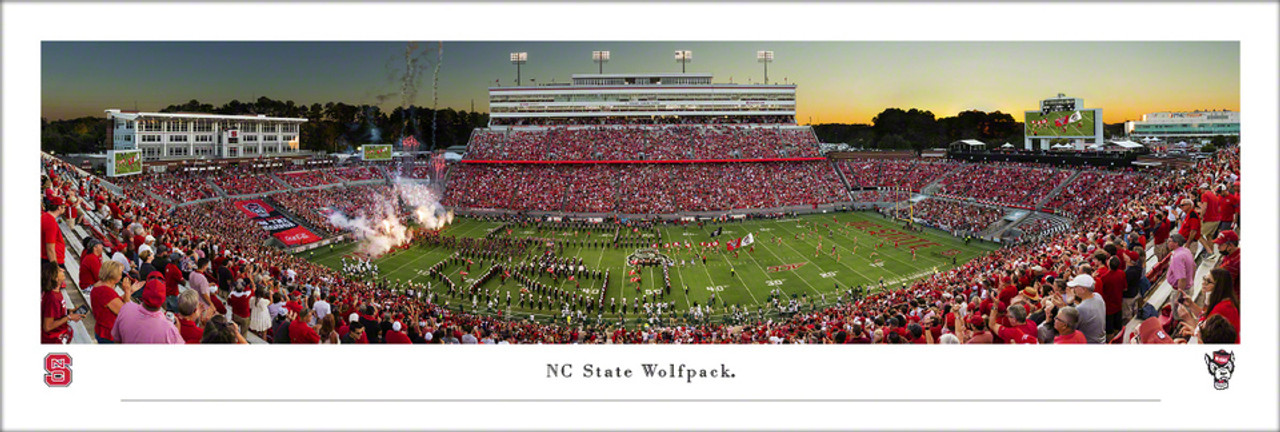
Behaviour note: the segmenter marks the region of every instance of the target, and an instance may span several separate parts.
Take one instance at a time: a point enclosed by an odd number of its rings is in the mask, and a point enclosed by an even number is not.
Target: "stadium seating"
[[[720,211],[834,203],[845,200],[835,174],[825,162],[781,162],[775,163],[638,164],[598,165],[509,165],[463,164],[452,175],[444,204],[458,207],[528,211],[561,211],[612,212],[628,214],[669,214],[681,211]]]
[[[752,159],[818,157],[818,143],[810,129],[787,129],[760,127],[692,127],[671,126],[665,127],[556,128],[534,131],[479,131],[472,137],[465,160],[502,160],[559,161],[643,160]]]
[[[914,204],[911,213],[914,218],[921,220],[925,223],[949,231],[961,231],[980,232],[1001,218],[1005,211],[985,206],[971,205],[937,199],[929,199]]]
[[[844,175],[850,187],[880,187],[904,189],[918,193],[926,186],[951,170],[961,166],[958,162],[943,160],[912,159],[908,160],[876,159],[859,159],[834,162]]]
[[[1039,165],[1010,163],[985,163],[983,164],[967,164],[957,170],[952,172],[940,181],[942,188],[940,194],[960,198],[971,198],[982,202],[1001,205],[1011,205],[1026,208],[1032,207],[1071,175],[1071,171],[1044,167]]]
[[[151,192],[162,198],[178,203],[186,202],[216,197],[217,193],[207,182],[204,176],[190,173],[145,173],[116,179],[117,183],[129,190],[137,191],[130,195],[135,198],[144,196],[146,192]]]
[[[1048,206],[1075,218],[1072,225],[1056,233],[993,251],[966,263],[906,285],[782,319],[752,321],[730,328],[719,324],[618,328],[537,323],[444,310],[442,305],[353,279],[262,244],[268,236],[225,199],[171,208],[136,192],[145,190],[178,203],[204,196],[198,181],[172,173],[123,180],[127,192],[121,196],[106,189],[97,179],[53,157],[42,157],[42,171],[53,181],[45,196],[77,197],[78,226],[59,225],[63,232],[95,237],[132,252],[137,234],[155,235],[158,248],[204,251],[205,255],[224,258],[219,266],[230,268],[238,281],[254,274],[265,277],[262,287],[279,294],[310,287],[330,293],[334,312],[344,317],[363,306],[379,305],[374,321],[389,317],[430,319],[436,331],[454,332],[472,325],[515,343],[752,343],[825,342],[841,331],[880,343],[919,343],[906,330],[907,323],[924,323],[960,310],[981,314],[1000,307],[992,302],[1005,287],[1030,288],[1040,272],[1071,276],[1076,266],[1111,241],[1124,245],[1151,231],[1149,217],[1182,199],[1192,198],[1199,184],[1239,177],[1239,147],[1227,147],[1188,170],[1153,170],[1140,173],[1102,171],[1087,168],[1057,197],[1049,197]],[[671,210],[757,208],[845,200],[836,172],[825,162],[794,163],[755,163],[599,165],[504,165],[462,164],[452,175],[446,203],[472,207],[659,213]],[[1031,206],[1070,175],[1071,171],[1019,164],[963,164],[941,180],[949,195]],[[385,185],[276,194],[278,200],[300,215],[319,207],[335,207],[357,212],[396,199]],[[940,200],[928,200],[916,209],[917,215],[944,223],[980,225],[994,213]],[[283,189],[264,173],[222,173],[209,178],[231,193]],[[1154,289],[1143,300],[1158,309],[1168,300],[1170,291],[1153,256],[1148,265]],[[83,250],[79,239],[68,236],[69,258]],[[934,336],[950,331],[947,323],[925,327]],[[1012,300],[1037,311],[1039,303],[1013,296]],[[1041,223],[1031,220],[1021,228],[1034,233]],[[1203,275],[1213,264],[1203,260],[1196,274]],[[279,275],[296,273],[292,281]],[[863,331],[852,334],[855,324]]]

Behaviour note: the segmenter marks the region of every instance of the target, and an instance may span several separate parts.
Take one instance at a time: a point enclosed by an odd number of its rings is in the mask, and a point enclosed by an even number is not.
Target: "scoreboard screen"
[[[1076,104],[1074,99],[1062,99],[1060,100],[1046,100],[1042,102],[1042,109],[1041,111],[1042,115],[1046,115],[1052,112],[1065,111],[1076,111]]]

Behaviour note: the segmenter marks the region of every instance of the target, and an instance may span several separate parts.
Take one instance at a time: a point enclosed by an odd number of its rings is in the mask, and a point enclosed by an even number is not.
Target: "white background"
[[[1275,429],[1277,425],[1276,241],[1277,89],[1276,5],[1106,4],[1030,5],[988,4],[913,5],[632,4],[599,6],[581,4],[377,5],[322,4],[218,5],[145,3],[130,5],[68,4],[4,4],[4,119],[3,426],[7,429],[266,429],[542,428],[571,429],[627,428],[810,429],[830,428],[1051,429]],[[244,347],[42,346],[38,344],[37,240],[41,40],[485,40],[1041,40],[1043,27],[1067,25],[1077,40],[1241,40],[1245,239],[1243,345],[1234,347],[1237,369],[1228,391],[1215,391],[1204,362],[1205,346],[516,346],[254,346]],[[960,399],[1157,399],[1161,402],[1009,402],[471,403],[122,403],[121,398],[281,398],[402,399],[469,398]],[[640,362],[683,363],[704,368],[726,363],[738,378],[686,384],[677,380],[553,380],[544,378],[546,362],[638,367]],[[43,355],[62,350],[74,357],[71,388],[46,388],[42,380]],[[430,28],[418,25],[416,15],[456,16]],[[1124,64],[1098,64],[1098,74],[1124,74]],[[609,20],[587,19],[589,15],[623,17]]]

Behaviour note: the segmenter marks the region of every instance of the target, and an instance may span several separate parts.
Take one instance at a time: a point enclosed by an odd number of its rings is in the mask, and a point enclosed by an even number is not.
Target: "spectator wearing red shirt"
[[[103,246],[101,242],[95,238],[90,237],[86,241],[86,246],[84,254],[80,261],[79,289],[85,290],[94,285],[97,281],[103,264],[102,260]]]
[[[1178,233],[1183,236],[1186,242],[1185,245],[1192,253],[1196,257],[1196,246],[1200,240],[1201,234],[1201,218],[1199,213],[1195,210],[1194,205],[1191,199],[1185,199],[1180,202],[1180,207],[1186,214],[1184,221],[1180,225]]]
[[[1218,226],[1221,220],[1221,199],[1212,189],[1208,183],[1200,185],[1200,204],[1197,210],[1202,215],[1201,230],[1202,235],[1199,241],[1204,248],[1204,253],[1210,256],[1214,254],[1214,246],[1210,242],[1216,237]]]
[[[964,326],[957,325],[958,332],[957,336],[961,339],[961,343],[970,344],[989,344],[993,343],[993,338],[991,334],[985,331],[986,321],[982,316],[980,312],[974,311],[969,314]],[[959,320],[959,315],[956,319]]]
[[[289,326],[289,335],[290,343],[297,344],[320,344],[320,336],[316,330],[307,324],[310,321],[311,313],[310,309],[303,308]]]
[[[165,272],[164,277],[167,297],[174,297],[179,295],[179,284],[186,281],[177,265],[171,259],[165,268]]]
[[[358,320],[349,325],[349,330],[346,335],[340,336],[340,342],[346,344],[369,344],[364,327],[358,324]]]
[[[412,342],[404,331],[404,327],[400,321],[396,321],[391,325],[391,330],[386,333],[386,344],[411,344]]]
[[[1158,213],[1155,217],[1153,239],[1155,243],[1155,252],[1157,257],[1157,261],[1163,260],[1167,256],[1170,251],[1166,244],[1172,227],[1171,223],[1163,213]]]
[[[1236,188],[1223,185],[1219,187],[1223,192],[1220,196],[1220,223],[1218,227],[1219,231],[1233,229],[1235,224],[1235,217],[1238,213],[1240,201],[1239,192],[1234,190]]]
[[[1228,230],[1220,232],[1214,242],[1218,247],[1223,256],[1216,267],[1225,269],[1232,275],[1233,287],[1237,298],[1240,296],[1240,280],[1241,276],[1240,271],[1240,249],[1238,245],[1239,237],[1233,230]]]
[[[200,295],[193,290],[186,290],[178,296],[178,319],[179,331],[183,339],[186,344],[199,344],[204,335],[204,331],[197,323],[200,319],[202,313]]]
[[[1027,314],[1025,307],[1021,303],[1007,308],[1008,316],[1010,322],[1010,326],[1004,326],[1000,324],[996,313],[990,315],[987,325],[999,338],[1009,344],[1038,344],[1038,332],[1034,326],[1026,320]]]
[[[1127,288],[1127,278],[1125,272],[1121,270],[1121,261],[1119,257],[1113,256],[1106,260],[1107,271],[1098,279],[1102,285],[1102,296],[1105,303],[1106,332],[1110,333],[1119,330],[1122,325],[1121,317],[1123,296]]]
[[[41,344],[62,344],[69,343],[73,336],[73,332],[68,325],[68,321],[81,321],[82,315],[75,313],[69,314],[65,306],[61,290],[66,281],[66,277],[61,268],[50,262],[45,262],[42,267],[42,284],[41,313],[42,322],[41,339]]]
[[[1079,319],[1078,311],[1074,307],[1068,306],[1059,309],[1054,319],[1054,328],[1057,334],[1053,340],[1053,344],[1086,344],[1087,340],[1083,333],[1076,329]]]
[[[120,285],[124,292],[122,297],[115,291],[115,287],[123,281],[123,265],[118,262],[109,260],[102,265],[97,282],[90,289],[90,301],[95,322],[95,336],[99,344],[107,344],[114,343],[111,332],[119,312],[124,303],[132,301],[132,294],[143,287],[146,282],[129,280],[125,283]]]
[[[41,259],[53,261],[60,266],[64,264],[65,242],[57,220],[61,216],[66,212],[66,205],[62,198],[55,196],[48,199],[47,211],[41,214],[41,236],[42,242]]]

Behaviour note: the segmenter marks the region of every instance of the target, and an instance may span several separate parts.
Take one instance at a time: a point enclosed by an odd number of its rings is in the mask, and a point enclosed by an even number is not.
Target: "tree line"
[[[898,108],[888,108],[876,115],[870,124],[820,124],[813,127],[820,143],[844,143],[854,147],[869,149],[900,150],[913,150],[918,152],[925,149],[944,147],[952,142],[965,139],[975,139],[989,144],[1000,145],[1007,142],[1019,147],[1024,140],[1024,124],[1015,120],[1012,115],[998,111],[986,112],[975,110],[964,111],[950,117],[936,118],[932,112],[915,108],[905,110]],[[1123,123],[1104,125],[1104,136],[1123,136]]]
[[[431,149],[434,136],[437,149],[466,144],[474,128],[487,126],[488,114],[447,108],[434,112],[429,108],[411,106],[407,108],[399,107],[387,112],[374,105],[355,105],[338,102],[298,104],[290,100],[282,101],[261,97],[251,102],[231,101],[219,106],[192,100],[185,103],[170,105],[159,111],[169,113],[176,112],[233,115],[264,115],[272,117],[306,118],[299,131],[301,145],[304,150],[346,152],[366,143],[399,143],[405,136],[413,136],[424,150]],[[41,149],[60,153],[96,153],[108,150],[105,146],[108,121],[105,115],[52,121],[42,118]]]

